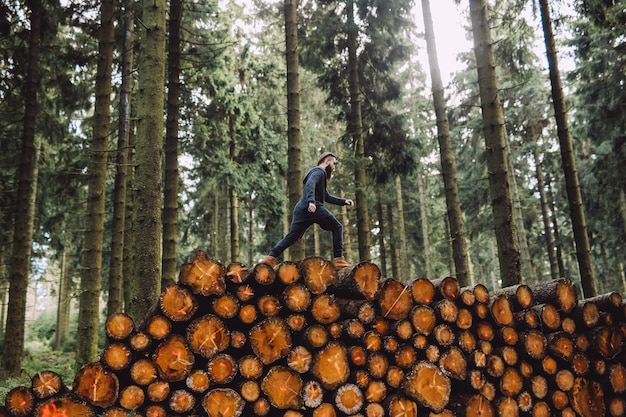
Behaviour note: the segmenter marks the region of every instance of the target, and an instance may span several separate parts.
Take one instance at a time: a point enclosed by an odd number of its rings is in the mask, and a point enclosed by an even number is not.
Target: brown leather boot
[[[343,257],[340,257],[334,258],[333,263],[334,267],[338,269],[350,267],[352,266],[346,261],[345,257],[341,256]]]
[[[272,256],[266,255],[260,262],[268,265],[273,268],[275,268],[275,262],[276,258]]]

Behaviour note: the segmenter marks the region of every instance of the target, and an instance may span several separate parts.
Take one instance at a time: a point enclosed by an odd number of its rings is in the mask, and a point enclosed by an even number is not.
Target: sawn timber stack
[[[31,386],[16,387],[7,394],[0,416],[73,417],[120,416],[301,417],[361,416],[366,417],[471,416],[594,417],[626,415],[626,348],[626,305],[618,292],[580,301],[571,279],[564,278],[529,286],[523,284],[491,292],[482,284],[462,289],[454,278],[447,277],[432,281],[420,278],[407,283],[383,277],[375,263],[365,262],[337,271],[329,260],[311,256],[298,263],[286,261],[273,268],[261,263],[250,269],[237,261],[225,266],[198,250],[191,261],[182,265],[177,283],[164,288],[150,316],[138,326],[124,313],[112,314],[106,321],[107,342],[98,360],[82,367],[69,387],[51,370],[33,375]]]

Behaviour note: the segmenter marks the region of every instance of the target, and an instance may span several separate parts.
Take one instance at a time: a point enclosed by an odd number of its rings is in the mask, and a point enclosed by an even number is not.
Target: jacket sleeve
[[[326,191],[325,196],[325,201],[331,204],[342,206],[346,204],[346,199],[342,198],[332,195]]]

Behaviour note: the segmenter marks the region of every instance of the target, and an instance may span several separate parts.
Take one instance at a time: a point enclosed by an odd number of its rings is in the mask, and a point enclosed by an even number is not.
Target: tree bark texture
[[[112,70],[114,34],[115,0],[106,0],[101,3],[101,20],[96,81],[96,98],[94,114],[93,139],[90,151],[90,158],[83,258],[83,271],[81,275],[78,322],[76,342],[76,368],[95,359],[97,354],[99,311],[99,301],[101,285],[105,200],[106,196],[106,178],[108,159],[108,146],[112,84],[111,78]]]
[[[55,350],[61,350],[63,341],[69,337],[70,331],[70,315],[71,293],[71,284],[72,280],[70,275],[67,270],[67,251],[63,248],[60,265],[59,288],[57,307],[57,316],[54,347]]]
[[[20,214],[14,218],[13,247],[11,262],[9,269],[9,301],[7,310],[5,339],[13,342],[4,344],[3,362],[2,367],[10,374],[15,375],[19,374],[21,367],[21,358],[24,348],[24,326],[26,311],[26,298],[29,275],[32,234],[32,214],[29,209],[34,195],[32,174],[35,164],[35,131],[37,108],[37,93],[39,88],[40,78],[39,56],[41,45],[41,37],[42,5],[40,0],[35,0],[30,4],[30,29],[28,59],[28,67],[25,84],[25,97],[24,124],[19,166],[17,173],[17,194],[15,212]]]
[[[255,416],[343,416],[388,417],[517,415],[591,417],[624,416],[623,397],[626,387],[626,359],[625,352],[626,304],[618,292],[578,301],[573,282],[566,278],[533,285],[522,284],[491,292],[482,284],[463,288],[455,278],[417,279],[408,283],[382,277],[377,264],[365,261],[353,267],[336,270],[331,261],[313,255],[297,263],[288,260],[273,268],[261,263],[249,268],[237,261],[225,266],[200,251],[180,269],[178,282],[164,288],[146,320],[138,326],[126,312],[110,315],[105,324],[106,344],[99,359],[80,368],[69,388],[55,373],[43,371],[33,377],[30,386],[15,387],[8,394],[0,414],[15,417],[31,415],[122,416],[131,412],[146,416],[163,415],[224,417]]]
[[[179,194],[178,190],[179,178],[178,150],[179,134],[180,98],[180,62],[181,38],[180,34],[183,10],[183,0],[174,0],[170,2],[169,22],[168,63],[167,113],[165,143],[164,186],[163,217],[163,234],[162,287],[176,281],[176,274],[177,264],[176,260],[178,203]]]
[[[572,222],[572,227],[576,244],[576,252],[583,291],[586,297],[596,296],[596,284],[592,265],[589,240],[579,180],[576,166],[571,134],[569,126],[566,103],[558,63],[556,48],[549,7],[547,0],[539,0],[551,86],[551,90],[560,148],[569,206],[570,215]]]
[[[357,213],[357,228],[359,255],[359,260],[371,260],[371,251],[369,215],[367,196],[367,186],[366,165],[361,109],[362,105],[361,100],[359,66],[357,50],[358,27],[354,20],[354,0],[348,0],[348,14],[349,24],[347,37],[348,41],[348,59],[349,73],[350,107],[349,133],[352,137],[355,147],[356,164],[355,169],[355,201]]]
[[[435,109],[442,174],[444,184],[448,221],[456,276],[463,287],[472,283],[468,251],[465,236],[462,213],[458,193],[456,166],[452,147],[443,86],[440,72],[429,0],[422,0],[422,8],[425,30],[434,105]]]
[[[299,56],[297,22],[297,0],[284,0],[284,8],[286,47],[287,89],[287,110],[288,162],[287,186],[289,197],[289,207],[295,207],[299,200],[302,192],[302,143],[300,124],[300,94],[299,71]],[[299,239],[289,250],[291,259],[304,259],[304,241]],[[289,214],[289,224],[293,215]]]
[[[532,139],[535,140],[535,144],[533,148],[533,154],[536,170],[537,187],[540,195],[541,210],[544,229],[544,235],[550,267],[551,278],[556,280],[559,276],[558,265],[557,263],[554,236],[554,234],[551,226],[550,209],[548,201],[543,171],[539,153],[539,146],[535,138],[534,127],[531,126],[531,130],[530,134]]]
[[[118,135],[116,155],[114,188],[113,193],[113,216],[111,228],[111,252],[109,268],[109,284],[107,312],[122,311],[124,304],[124,245],[131,242],[125,242],[125,231],[127,224],[126,207],[127,201],[129,172],[128,165],[130,125],[130,103],[132,87],[132,76],[134,56],[132,50],[134,42],[132,13],[128,4],[124,4],[123,14],[123,43],[121,71],[122,75],[122,82],[120,88],[118,119]]]
[[[486,0],[470,0],[470,14],[474,44],[474,52],[476,57],[485,142],[490,193],[501,278],[503,286],[514,285],[521,282],[521,266],[519,244],[514,220],[511,193],[508,177],[508,168],[505,138],[506,138],[503,109],[499,95],[495,69],[495,62],[490,31],[488,5]]]
[[[149,307],[153,305],[159,295],[161,286],[162,203],[162,163],[164,121],[164,89],[153,87],[165,85],[165,66],[166,2],[162,0],[144,0],[142,4],[140,51],[137,110],[137,137],[135,149],[136,170],[134,180],[135,197],[133,225],[134,230],[133,251],[136,266],[131,284],[131,302],[127,309],[135,320],[140,321],[147,315]]]

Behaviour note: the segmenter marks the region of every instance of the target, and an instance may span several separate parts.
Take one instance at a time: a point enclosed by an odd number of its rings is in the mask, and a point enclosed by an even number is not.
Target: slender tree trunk
[[[162,286],[166,286],[175,282],[177,277],[177,266],[176,257],[177,235],[178,197],[179,171],[178,156],[180,100],[180,59],[181,39],[180,34],[183,6],[183,0],[171,0],[169,16],[168,73],[167,120],[166,125],[165,152],[164,193],[163,216],[163,248],[162,271]]]
[[[572,142],[571,133],[569,129],[567,110],[558,63],[556,48],[549,7],[547,0],[539,0],[545,44],[549,70],[553,103],[558,135],[571,219],[582,286],[584,296],[588,298],[596,295],[596,285],[591,256],[585,216]]]
[[[240,241],[239,235],[240,231],[239,224],[239,201],[237,192],[234,187],[234,184],[230,184],[229,194],[230,220],[230,260],[235,261],[239,261]],[[231,141],[229,153],[231,161],[236,162],[236,151],[234,139]],[[235,137],[234,130],[232,124],[234,120],[234,115],[231,115],[230,119],[231,133],[231,138]]]
[[[231,236],[230,243],[231,261],[239,261],[240,242],[239,235],[239,202],[237,193],[233,186],[231,186],[230,191],[230,232]]]
[[[449,217],[445,214],[444,220],[446,235],[446,241],[447,253],[448,263],[450,268],[449,273],[450,276],[454,277],[456,274],[454,258],[454,251],[452,243],[450,227],[450,222]]]
[[[299,72],[299,57],[297,23],[297,0],[284,0],[284,9],[286,44],[287,90],[287,114],[288,124],[287,128],[288,144],[288,165],[287,186],[289,197],[289,207],[293,208],[299,200],[302,192],[302,144],[300,124],[300,95]],[[289,248],[289,255],[292,259],[299,260],[303,259],[305,255],[304,240],[300,239]],[[289,210],[289,222],[291,223],[293,212]]]
[[[130,116],[130,99],[132,87],[133,52],[133,17],[128,0],[124,6],[124,18],[122,61],[122,81],[120,89],[118,120],[118,139],[117,143],[115,181],[113,195],[113,216],[111,228],[111,252],[109,268],[109,281],[107,311],[108,315],[118,312],[123,311],[124,301],[123,287],[124,249],[124,241],[126,222],[126,203],[128,174],[128,143]]]
[[[213,209],[211,213],[210,235],[209,244],[209,254],[212,258],[217,259],[218,236],[219,224],[219,217],[220,213],[219,206],[219,194],[216,188],[213,197]]]
[[[135,173],[134,164],[134,147],[136,139],[133,133],[135,131],[132,115],[129,121],[128,142],[128,151],[127,156],[128,160],[127,183],[125,201],[125,220],[124,235],[123,258],[123,287],[124,311],[128,313],[129,306],[133,304],[134,289],[133,279],[136,269],[136,260],[133,252],[135,231],[134,224],[135,194],[133,185]]]
[[[216,226],[217,234],[217,242],[218,242],[216,254],[216,259],[232,259],[230,253],[231,245],[230,238],[230,234],[226,228],[221,229],[220,225],[224,225],[229,224],[230,220],[229,211],[230,191],[226,193],[219,193],[220,202],[219,202],[224,209],[220,211]]]
[[[514,221],[515,221],[520,251],[520,257],[522,268],[521,282],[524,283],[524,282],[528,283],[537,282],[537,275],[531,258],[527,235],[524,225],[524,220],[523,211],[521,205],[521,201],[517,185],[517,181],[513,169],[508,169],[509,181],[513,205]],[[508,143],[506,148],[510,149]]]
[[[625,193],[623,188],[620,188],[618,192],[619,194],[619,209],[622,221],[622,231],[624,239],[626,239],[626,193]]]
[[[395,278],[400,276],[400,265],[398,257],[398,251],[396,245],[397,237],[397,233],[394,226],[393,210],[393,206],[391,204],[387,204],[386,208],[387,216],[387,223],[389,226],[389,238],[390,245],[389,249],[391,256],[392,272],[391,276]]]
[[[560,277],[564,277],[569,276],[568,272],[565,268],[562,252],[562,240],[560,236],[560,230],[557,215],[556,208],[554,202],[554,197],[552,191],[551,184],[548,180],[547,185],[547,190],[550,212],[552,213],[551,220],[553,226],[555,243],[557,264]]]
[[[422,170],[418,168],[418,190],[420,198],[420,204],[421,226],[423,238],[423,249],[425,265],[426,278],[432,281],[432,270],[430,256],[430,249],[429,234],[428,221],[426,213],[425,195],[424,186],[424,180]]]
[[[536,140],[533,150],[534,159],[536,170],[537,186],[540,196],[540,200],[542,216],[544,228],[544,237],[550,265],[551,279],[558,279],[559,277],[558,267],[555,250],[554,237],[551,226],[550,211],[545,188],[545,184],[542,167],[539,155],[539,146]],[[531,132],[531,137],[535,138],[535,134]]]
[[[69,326],[71,299],[70,290],[71,292],[71,276],[67,270],[67,250],[64,248],[61,255],[60,271],[58,295],[57,314],[57,325],[55,331],[55,335],[54,350],[58,351],[61,350],[63,341],[69,337]]]
[[[341,222],[344,226],[343,232],[344,240],[343,238],[344,248],[344,254],[347,260],[352,260],[353,258],[352,247],[351,242],[350,223],[347,206],[342,206],[340,209]],[[340,197],[346,198],[344,190],[340,191]]]
[[[37,107],[37,93],[40,81],[39,57],[41,42],[42,5],[40,0],[34,0],[29,3],[31,12],[30,17],[30,30],[28,60],[28,67],[25,83],[25,107],[23,129],[22,146],[17,174],[17,196],[16,201],[13,240],[13,247],[9,272],[9,300],[7,312],[5,340],[11,343],[4,343],[3,367],[9,375],[16,376],[21,372],[21,360],[24,348],[24,335],[27,287],[29,278],[33,219],[29,218],[31,201],[34,196],[32,173],[35,165],[35,148],[34,144]]]
[[[385,225],[385,221],[383,209],[383,202],[382,204],[380,193],[378,193],[377,200],[377,215],[379,232],[378,233],[379,241],[380,263],[380,267],[383,278],[387,276],[387,257],[385,241],[385,236],[386,230]]]
[[[9,283],[8,279],[4,279],[0,281],[0,334],[4,335],[6,330],[5,325],[6,320],[7,316],[7,302],[9,290]],[[6,269],[4,266],[0,266],[0,270],[4,273],[6,273]],[[4,257],[0,257],[0,261],[4,261]]]
[[[83,271],[81,275],[78,322],[76,342],[76,369],[98,357],[99,302],[101,287],[102,261],[106,188],[106,175],[107,171],[109,127],[111,116],[110,106],[112,89],[111,82],[114,34],[115,0],[104,0],[101,4],[101,23],[99,39],[99,51],[96,81],[96,97],[94,119],[93,139],[90,155],[89,178],[83,260]]]
[[[439,67],[431,12],[429,0],[422,0],[422,5],[426,35],[427,47],[432,85],[432,89],[437,125],[440,156],[445,193],[447,212],[447,221],[449,225],[453,251],[454,269],[457,279],[461,286],[467,286],[471,284],[471,279],[466,238],[464,230],[463,219],[458,192],[456,167],[451,140],[443,87]]]
[[[143,27],[140,48],[137,111],[138,124],[137,129],[136,158],[137,166],[134,185],[136,196],[134,224],[135,232],[133,250],[136,261],[136,270],[134,276],[132,292],[132,304],[127,311],[136,322],[141,322],[157,300],[161,290],[162,197],[162,171],[161,166],[162,162],[164,118],[163,113],[165,76],[165,60],[166,0],[143,0],[141,22]]]
[[[395,180],[396,186],[397,221],[398,225],[398,240],[400,244],[398,257],[400,264],[400,275],[395,276],[400,280],[404,280],[408,279],[407,274],[410,274],[409,268],[407,262],[408,253],[407,252],[407,241],[403,201],[402,183],[398,175]]]
[[[506,135],[504,121],[503,109],[499,95],[495,69],[495,64],[489,23],[488,6],[486,0],[470,0],[470,13],[474,43],[474,51],[476,57],[486,151],[489,179],[489,185],[497,245],[501,279],[503,287],[514,285],[521,282],[521,266],[519,246],[515,224],[513,218],[513,211],[511,193],[507,175],[508,169],[505,139]]]
[[[248,265],[254,265],[254,212],[253,207],[254,207],[252,199],[250,194],[247,200],[249,205],[248,212]]]
[[[320,256],[321,254],[321,246],[320,229],[319,225],[315,224],[313,230],[314,251],[315,256]]]
[[[349,131],[355,144],[355,154],[356,158],[355,175],[355,185],[356,191],[355,199],[357,215],[357,230],[360,261],[365,261],[370,260],[371,256],[370,251],[370,239],[368,206],[366,193],[367,185],[363,131],[362,130],[361,101],[359,67],[357,53],[358,40],[357,42],[358,28],[354,21],[354,0],[348,0],[348,15],[349,25],[347,37],[348,37],[348,55],[350,98],[351,107],[350,114]]]

